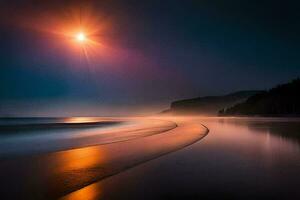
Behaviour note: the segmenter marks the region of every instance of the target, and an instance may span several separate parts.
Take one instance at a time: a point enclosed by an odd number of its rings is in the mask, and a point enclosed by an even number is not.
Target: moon
[[[80,32],[76,34],[75,37],[75,38],[77,41],[82,43],[82,42],[86,41],[86,35],[82,32]]]

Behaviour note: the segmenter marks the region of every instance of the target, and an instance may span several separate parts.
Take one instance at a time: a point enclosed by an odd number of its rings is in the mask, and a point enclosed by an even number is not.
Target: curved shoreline
[[[0,159],[11,156],[39,155],[56,152],[101,145],[107,145],[120,142],[124,142],[150,136],[160,134],[166,131],[169,131],[177,127],[177,124],[169,120],[149,119],[132,119],[110,118],[104,122],[118,123],[119,125],[108,126],[103,128],[98,126],[91,129],[88,127],[81,127],[80,130],[73,130],[66,132],[62,132],[64,129],[58,131],[48,132],[44,134],[37,132],[39,134],[21,134],[12,135],[2,139],[0,142]],[[27,146],[29,143],[34,145]],[[99,122],[95,123],[99,125]]]
[[[208,135],[209,131],[208,127],[204,126],[206,125],[201,124],[201,125],[205,130],[201,137],[198,138],[198,139],[170,151],[165,152],[157,156],[146,160],[142,160],[141,162],[135,163],[126,167],[121,170],[111,174],[106,175],[99,179],[79,189],[69,193],[65,195],[60,198],[61,200],[76,199],[76,196],[80,196],[81,193],[84,193],[84,190],[89,190],[90,187],[93,187],[94,184],[97,184],[106,179],[119,174],[127,170],[131,169],[135,167],[146,163],[151,161],[162,157],[169,154],[182,150],[187,147],[193,145],[193,144],[198,142],[206,136]]]
[[[138,132],[128,133],[124,133],[134,136],[129,140],[106,144],[94,145],[86,147],[82,147],[49,153],[45,154],[15,157],[7,157],[7,159],[2,159],[0,170],[3,180],[11,180],[2,186],[3,191],[11,191],[6,195],[17,199],[21,197],[24,199],[46,199],[67,198],[71,195],[76,195],[82,191],[85,191],[93,185],[105,179],[142,164],[161,157],[189,146],[197,142],[207,135],[209,131],[206,126],[188,119],[177,119],[167,118],[163,119],[151,118],[134,118],[141,123],[134,123],[131,130],[135,129]],[[115,135],[123,135],[121,126],[116,128]],[[19,184],[23,185],[16,193],[10,189]],[[149,127],[147,135],[143,135],[145,131],[143,128]],[[22,184],[22,180],[28,180],[27,184]],[[161,125],[168,129],[163,132]],[[30,177],[33,173],[35,178]],[[133,118],[126,118],[132,121]]]

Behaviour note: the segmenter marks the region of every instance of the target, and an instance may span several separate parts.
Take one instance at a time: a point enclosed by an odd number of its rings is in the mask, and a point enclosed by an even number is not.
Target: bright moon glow
[[[79,33],[75,36],[77,41],[82,42],[84,42],[86,39],[86,37],[84,33],[81,32]]]

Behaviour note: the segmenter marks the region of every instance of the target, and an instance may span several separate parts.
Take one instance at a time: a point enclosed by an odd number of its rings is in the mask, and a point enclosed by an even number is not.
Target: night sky
[[[0,4],[0,64],[1,68],[0,79],[0,116],[30,116],[105,115],[129,112],[140,112],[142,108],[159,110],[167,106],[173,100],[209,95],[221,95],[239,90],[258,89],[265,89],[298,77],[300,73],[300,11],[300,4],[293,0],[274,1],[242,1],[218,0],[179,1],[173,0],[125,1],[105,0],[97,2],[89,1],[41,1],[18,1],[18,3],[2,0]],[[79,44],[75,44],[65,33],[80,26],[87,30],[87,36],[98,44],[87,46],[85,54]]]

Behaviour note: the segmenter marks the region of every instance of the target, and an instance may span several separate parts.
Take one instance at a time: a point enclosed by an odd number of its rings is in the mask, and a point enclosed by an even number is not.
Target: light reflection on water
[[[179,149],[189,145],[201,139],[207,134],[207,130],[201,124],[185,122],[175,129],[170,129],[175,125],[167,121],[143,119],[138,126],[127,131],[128,137],[136,138],[140,135],[151,135],[151,137],[142,137],[122,142],[112,143],[104,145],[93,146],[76,149],[72,149],[48,154],[17,158],[4,160],[0,165],[0,171],[2,178],[0,182],[2,191],[2,196],[8,196],[12,199],[11,195],[16,198],[29,199],[50,199],[57,198],[88,185],[99,180],[121,172],[124,170]],[[72,194],[72,198],[97,198],[102,193],[90,194],[95,189],[91,186]],[[15,191],[15,184],[19,185],[18,192]],[[97,185],[97,191],[102,191]],[[161,132],[161,129],[170,131]],[[116,129],[114,133],[118,133]]]
[[[189,121],[203,123],[210,129],[210,133],[201,141],[181,151],[166,156],[112,177],[86,187],[82,190],[70,194],[72,195],[85,191],[91,186],[95,192],[99,189],[101,194],[94,193],[93,199],[207,199],[300,199],[300,193],[299,189],[300,181],[300,147],[299,143],[300,131],[300,120],[294,119],[230,118],[190,118]]]
[[[131,118],[118,118],[84,117],[71,117],[69,118],[32,118],[6,120],[6,125],[0,125],[0,158],[18,155],[25,155],[46,153],[73,148],[76,148],[100,144],[105,144],[129,140],[141,137],[145,137],[176,128],[176,124],[174,122],[150,119],[142,120]]]
[[[63,118],[62,122],[63,121],[65,123],[90,123],[97,122],[101,121],[99,122],[109,121],[109,119],[107,119],[99,117],[69,117],[67,118]]]
[[[300,121],[295,119],[229,118],[205,118],[185,117],[169,119],[179,121],[180,126],[167,132],[124,142],[82,148],[42,155],[13,159],[1,160],[0,167],[2,198],[13,199],[14,195],[23,199],[51,199],[65,195],[64,199],[72,200],[91,199],[199,199],[203,198],[232,199],[262,199],[277,198],[300,199],[299,187],[300,183],[300,145],[299,141]],[[200,123],[206,125],[210,130],[209,134],[200,141],[192,144],[203,137],[205,132]],[[158,121],[154,126],[148,127],[146,131],[155,132],[161,125]],[[129,136],[144,133],[144,129],[139,126]],[[165,155],[183,147],[187,147],[180,151]],[[143,163],[160,156],[160,158],[149,162]],[[136,166],[130,170],[123,170]]]
[[[102,149],[88,148],[78,148],[80,149],[75,149],[70,151],[66,151],[63,153],[58,154],[60,155],[56,155],[57,163],[59,163],[58,167],[54,170],[61,172],[68,171],[74,171],[84,169],[92,168],[96,167],[100,163],[104,162],[105,158],[106,155],[100,150]]]
[[[63,200],[92,200],[96,199],[100,197],[102,192],[101,189],[101,184],[96,184],[98,185],[91,185],[88,187],[83,188],[77,192],[75,193],[73,193],[63,198],[60,199]]]

